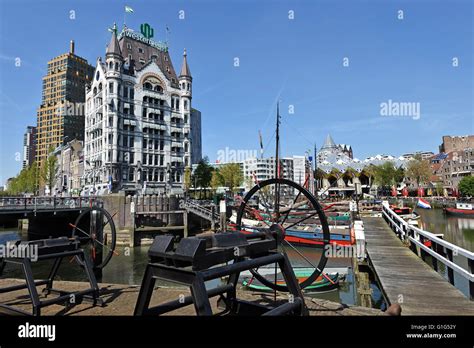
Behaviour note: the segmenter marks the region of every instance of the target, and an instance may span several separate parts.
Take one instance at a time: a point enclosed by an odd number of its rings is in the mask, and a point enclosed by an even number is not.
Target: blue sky
[[[21,166],[14,154],[22,152],[22,136],[27,125],[36,125],[36,110],[41,101],[41,78],[46,72],[47,60],[67,51],[69,40],[75,39],[76,53],[95,65],[96,58],[103,55],[111,34],[106,30],[115,22],[122,27],[125,3],[135,10],[126,18],[127,26],[138,30],[140,23],[149,22],[155,29],[155,40],[165,39],[165,25],[170,28],[170,50],[175,70],[180,71],[183,47],[187,49],[189,63],[193,76],[193,106],[202,111],[203,152],[213,161],[221,149],[259,149],[258,130],[262,130],[264,144],[269,143],[274,132],[275,100],[281,99],[283,155],[302,154],[316,143],[319,147],[328,133],[339,143],[352,144],[355,157],[362,158],[380,153],[396,155],[419,150],[436,151],[444,134],[473,134],[473,3],[468,0],[436,1],[336,1],[220,1],[216,0],[194,1],[98,1],[86,0],[74,1],[0,0],[0,184],[18,172]],[[380,104],[389,100],[420,103],[421,115],[419,121],[409,117],[384,117],[380,115]],[[270,155],[275,150],[272,142],[264,154]],[[452,57],[457,57],[460,66],[453,68]],[[404,20],[397,19],[397,10],[403,10]],[[21,58],[21,67],[15,67],[15,57]],[[349,67],[343,67],[343,57],[349,58]],[[240,67],[233,66],[236,56],[240,61]],[[70,10],[75,11],[75,20],[70,19]],[[290,9],[294,12],[294,19],[288,19]],[[287,113],[291,104],[294,108],[294,114]],[[182,9],[186,19],[178,18]]]

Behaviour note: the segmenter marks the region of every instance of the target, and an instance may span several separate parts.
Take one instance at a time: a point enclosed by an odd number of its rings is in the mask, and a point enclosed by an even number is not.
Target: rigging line
[[[270,119],[274,114],[274,112],[273,114],[274,108],[280,99],[282,93],[286,86],[288,78],[288,75],[284,80],[282,85],[269,109],[267,117],[264,123],[263,124],[263,129],[267,125]]]
[[[264,149],[262,155],[264,155],[266,151],[267,150],[269,145],[272,141],[275,136],[276,132],[275,130],[273,134],[267,143],[264,147]]]
[[[290,123],[286,121],[285,120],[285,124],[288,125],[294,130],[309,143],[313,146],[314,146],[314,141],[312,141],[308,138],[300,131]]]

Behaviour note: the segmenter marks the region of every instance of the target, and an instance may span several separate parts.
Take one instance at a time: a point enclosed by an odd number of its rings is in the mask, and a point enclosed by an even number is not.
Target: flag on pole
[[[429,202],[422,198],[419,198],[418,201],[417,206],[424,209],[431,209],[431,206]]]
[[[125,8],[125,12],[128,13],[133,13],[134,11],[132,8],[126,5]]]

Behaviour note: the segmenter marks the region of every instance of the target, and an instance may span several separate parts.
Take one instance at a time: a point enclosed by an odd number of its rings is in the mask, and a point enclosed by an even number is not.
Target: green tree
[[[435,187],[436,192],[437,196],[439,196],[443,195],[444,190],[442,182],[436,182]]]
[[[37,189],[37,167],[35,163],[26,168],[22,169],[20,173],[13,179],[9,186],[8,192],[11,194],[30,193],[36,193]]]
[[[183,182],[185,190],[188,192],[191,186],[191,169],[188,165],[185,169],[184,176],[184,182]]]
[[[428,161],[422,159],[420,155],[415,155],[414,159],[410,160],[407,166],[406,172],[406,176],[415,181],[418,188],[422,182],[427,182],[432,174],[432,171]]]
[[[460,195],[474,197],[474,176],[467,176],[462,178],[458,185],[459,192],[462,194]]]
[[[374,166],[374,177],[375,181],[381,188],[384,196],[387,188],[388,190],[392,185],[396,184],[397,170],[394,165],[392,161],[388,161],[378,166]]]
[[[219,173],[222,178],[222,185],[228,187],[231,192],[233,192],[235,187],[237,187],[241,185],[243,181],[243,175],[239,163],[231,163],[223,165],[219,170]]]
[[[403,182],[403,181],[405,177],[405,171],[403,167],[398,167],[400,168],[397,168],[394,174],[394,183],[397,184]]]
[[[210,186],[210,184],[212,177],[213,168],[209,165],[209,161],[207,156],[206,156],[199,162],[197,167],[192,178],[194,185],[200,188],[200,198],[202,198],[202,190],[205,189]]]
[[[248,187],[250,189],[256,185],[256,183],[254,181],[253,177],[249,176],[244,179],[244,180],[246,187]]]
[[[57,167],[57,158],[54,154],[50,154],[44,163],[40,170],[40,176],[44,185],[48,186],[51,195],[53,193],[52,191],[56,177]]]
[[[223,181],[222,177],[220,174],[218,169],[216,169],[212,172],[212,176],[211,180],[210,185],[214,192],[218,189],[217,188],[221,186]]]

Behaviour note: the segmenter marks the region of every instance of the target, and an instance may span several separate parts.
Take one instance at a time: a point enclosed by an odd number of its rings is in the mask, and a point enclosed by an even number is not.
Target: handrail
[[[416,247],[419,248],[418,255],[424,259],[424,255],[428,254],[432,256],[433,267],[437,271],[437,261],[442,262],[446,267],[448,271],[448,280],[454,286],[454,275],[451,273],[454,271],[469,281],[469,288],[470,298],[474,300],[474,253],[442,239],[430,232],[421,229],[408,223],[392,210],[387,202],[382,202],[382,209],[383,215],[390,226],[397,234],[402,241],[409,241],[411,250],[417,252]],[[467,259],[468,268],[467,270],[454,262],[453,255],[461,255]],[[425,241],[431,241],[431,248],[424,244]]]
[[[210,219],[218,220],[219,218],[218,214],[216,213],[213,214],[212,210],[205,208],[201,206],[200,205],[190,201],[187,201],[186,203],[186,207],[191,210],[197,211],[206,216]]]
[[[33,197],[0,197],[0,211],[30,211],[35,212],[43,210],[55,210],[76,209],[80,210],[84,207],[88,207],[91,200],[92,201],[100,204],[100,200],[96,197],[83,197],[77,196],[73,197],[35,196]]]

